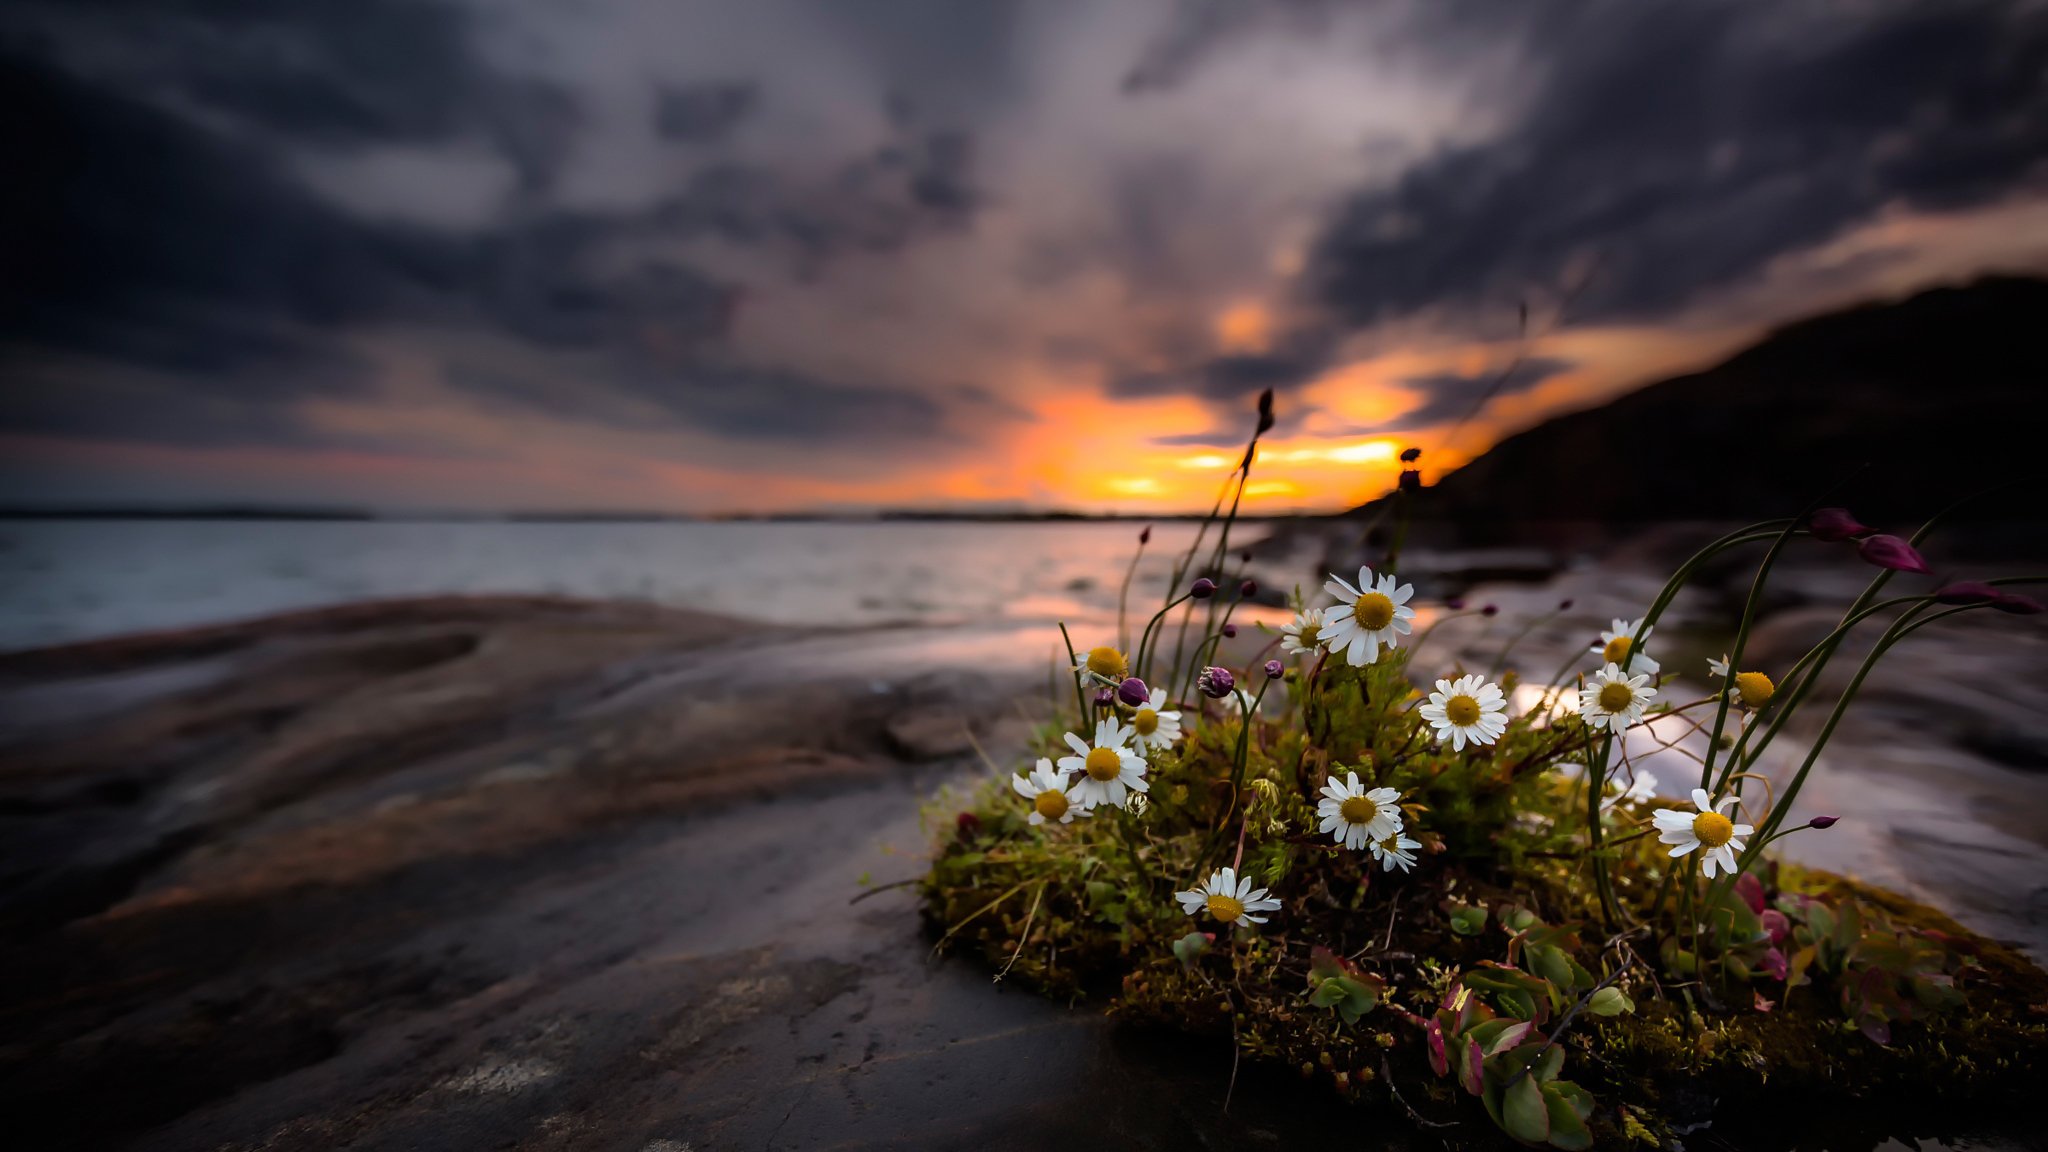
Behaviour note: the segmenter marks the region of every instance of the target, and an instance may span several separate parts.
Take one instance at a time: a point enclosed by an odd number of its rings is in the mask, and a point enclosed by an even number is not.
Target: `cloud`
[[[1576,367],[1571,361],[1536,356],[1514,363],[1505,370],[1475,374],[1440,373],[1402,379],[1399,386],[1422,397],[1415,407],[1393,419],[1364,430],[1371,432],[1411,431],[1465,419],[1494,398],[1530,391],[1539,385]]]
[[[1883,4],[1839,9],[1802,5],[1761,13],[1744,5],[1588,2],[1547,6],[1525,26],[1542,75],[1525,97],[1526,110],[1496,138],[1451,149],[1343,203],[1314,245],[1308,281],[1315,299],[1344,323],[1362,327],[1420,311],[1556,288],[1596,261],[1598,269],[1575,308],[1575,319],[1644,319],[1670,315],[1708,292],[1753,278],[1779,257],[1830,239],[1888,207],[1949,208],[1991,201],[2040,178],[2048,144],[2048,13],[2036,5],[1964,3]],[[1475,8],[1453,4],[1438,11],[1437,37],[1470,41]]]

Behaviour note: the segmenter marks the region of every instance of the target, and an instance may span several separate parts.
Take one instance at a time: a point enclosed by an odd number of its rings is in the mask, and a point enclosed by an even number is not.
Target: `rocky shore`
[[[1291,1079],[1233,1064],[1229,1048],[1146,1033],[997,987],[974,965],[933,962],[906,882],[923,871],[918,803],[937,788],[987,772],[976,746],[1008,768],[1046,704],[1043,628],[798,630],[633,605],[530,598],[455,598],[370,604],[0,657],[0,1119],[23,1147],[59,1149],[596,1148],[648,1152],[737,1148],[1284,1148],[1356,1133],[1358,1117]],[[1935,728],[1894,702],[1849,750],[1829,754],[1846,819],[1822,862],[1903,886],[2041,954],[2042,777],[2030,767],[2040,731],[2040,645],[2023,638],[1981,712],[2021,717],[2005,735],[1972,752],[1967,692],[1941,696],[1949,727]],[[1433,642],[1474,662],[1498,643],[1482,618]],[[1605,575],[1577,591],[1587,617],[1636,594]],[[1560,590],[1559,586],[1499,590],[1507,618]],[[1561,618],[1528,640],[1560,651],[1582,623]],[[1380,1147],[1433,1147],[1435,1135],[1403,1130]],[[1963,682],[1983,666],[1968,660],[1936,678]]]

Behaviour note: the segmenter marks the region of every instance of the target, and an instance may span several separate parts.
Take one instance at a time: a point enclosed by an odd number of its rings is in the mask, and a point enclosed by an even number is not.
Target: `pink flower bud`
[[[1765,897],[1762,883],[1754,873],[1744,873],[1737,878],[1734,891],[1754,913],[1762,913],[1765,907]]]
[[[1832,827],[1840,818],[1832,815],[1825,815],[1813,818],[1809,822],[1809,826],[1814,829],[1822,830]]]
[[[1129,677],[1122,681],[1116,692],[1117,699],[1133,708],[1140,707],[1148,703],[1150,698],[1149,688],[1141,678]]]
[[[1150,524],[1140,531],[1139,542],[1141,546],[1149,543],[1152,529]]]
[[[1946,585],[1935,592],[1934,597],[1937,602],[1952,605],[1967,605],[1996,602],[2002,594],[1997,587],[1977,581],[1961,581]]]
[[[2043,612],[2043,606],[2040,601],[2024,595],[2013,593],[2003,593],[1992,601],[1992,606],[1999,611],[2017,615],[2033,615]]]
[[[1221,635],[1226,638],[1235,638],[1238,633],[1237,627],[1234,623],[1226,622],[1220,627]]]
[[[1896,536],[1880,534],[1867,537],[1858,545],[1858,552],[1864,561],[1880,568],[1923,574],[1931,573],[1931,569],[1921,555],[1906,541]]]
[[[1269,679],[1279,679],[1284,673],[1284,666],[1280,660],[1274,659],[1266,662],[1264,669]]]
[[[1247,599],[1256,595],[1258,590],[1258,586],[1256,582],[1247,578],[1241,584],[1239,590],[1239,597]]]
[[[1782,951],[1774,946],[1765,953],[1759,966],[1761,970],[1775,980],[1784,981],[1789,977],[1789,965]]]
[[[1195,580],[1190,589],[1190,595],[1196,599],[1206,599],[1214,595],[1217,586],[1213,580],[1203,577]]]
[[[1839,542],[1870,535],[1874,530],[1858,522],[1848,510],[1841,508],[1820,508],[1809,517],[1807,528],[1816,539],[1828,542]]]
[[[1211,666],[1203,669],[1196,681],[1198,690],[1212,699],[1220,699],[1230,695],[1235,687],[1234,675],[1226,668]]]
[[[1780,944],[1789,936],[1791,928],[1789,918],[1776,909],[1766,909],[1759,916],[1761,926],[1767,933],[1774,946]]]
[[[1490,618],[1497,615],[1499,611],[1498,605],[1489,603],[1482,606],[1480,610],[1482,616]]]

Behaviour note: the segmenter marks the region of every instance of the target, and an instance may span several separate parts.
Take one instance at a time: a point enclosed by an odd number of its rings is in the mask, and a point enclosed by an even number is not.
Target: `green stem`
[[[1069,657],[1069,663],[1076,693],[1079,712],[1079,723],[1086,731],[1091,714],[1086,699],[1081,672],[1078,667],[1079,662],[1063,620],[1059,626]]]

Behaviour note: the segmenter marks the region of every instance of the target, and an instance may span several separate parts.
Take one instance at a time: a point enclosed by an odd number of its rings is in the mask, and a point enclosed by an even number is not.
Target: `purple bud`
[[[2034,615],[2043,612],[2043,604],[2034,598],[2015,593],[2003,593],[1992,602],[1992,607],[2000,611],[2018,615]]]
[[[1280,660],[1274,659],[1266,662],[1264,669],[1269,679],[1279,679],[1284,673],[1284,665]]]
[[[1961,581],[1946,585],[1935,592],[1934,599],[1939,603],[1953,605],[1969,605],[1995,602],[2003,595],[1998,588],[1985,583],[1974,581]]]
[[[1229,695],[1235,688],[1234,676],[1229,669],[1215,666],[1203,668],[1196,681],[1199,692],[1214,699],[1220,699]]]
[[[1190,589],[1190,595],[1196,599],[1207,599],[1215,593],[1217,587],[1214,581],[1206,577],[1195,579]]]
[[[1254,580],[1246,579],[1240,584],[1238,596],[1243,599],[1251,598],[1257,594],[1258,586]]]
[[[1809,826],[1814,829],[1822,830],[1832,827],[1840,818],[1832,815],[1824,815],[1813,818],[1809,821]]]
[[[1223,637],[1228,638],[1235,638],[1237,634],[1237,626],[1233,623],[1227,622],[1222,625],[1220,630]]]
[[[1789,978],[1789,965],[1786,957],[1779,948],[1773,947],[1768,949],[1759,963],[1759,968],[1773,980],[1784,981]]]
[[[1463,610],[1466,605],[1466,601],[1460,597],[1454,597],[1445,601],[1445,607],[1450,610],[1455,611]]]
[[[1768,935],[1773,946],[1781,943],[1791,934],[1791,926],[1788,916],[1774,908],[1767,908],[1759,915],[1760,925]]]
[[[1140,531],[1139,542],[1141,546],[1149,543],[1152,529],[1150,524]]]
[[[1499,609],[1497,605],[1489,603],[1483,606],[1480,610],[1482,615],[1486,617],[1492,617],[1498,615]]]
[[[1859,555],[1868,563],[1884,569],[1922,574],[1931,574],[1931,569],[1921,555],[1906,541],[1896,536],[1880,534],[1867,537],[1858,545]]]
[[[1874,530],[1858,522],[1848,510],[1841,508],[1820,508],[1809,517],[1807,526],[1814,538],[1828,542],[1839,542],[1870,535]]]
[[[1270,387],[1261,392],[1258,403],[1258,422],[1256,435],[1262,435],[1273,427],[1274,423],[1273,406],[1273,391]]]
[[[1095,692],[1094,703],[1099,708],[1108,708],[1113,706],[1116,698],[1115,690],[1104,687]]]
[[[1130,677],[1123,680],[1116,690],[1117,699],[1132,708],[1141,707],[1150,701],[1150,689],[1141,678]]]
[[[1568,598],[1560,601],[1558,605],[1558,612],[1570,611],[1574,604],[1574,600]]]

